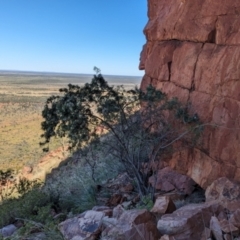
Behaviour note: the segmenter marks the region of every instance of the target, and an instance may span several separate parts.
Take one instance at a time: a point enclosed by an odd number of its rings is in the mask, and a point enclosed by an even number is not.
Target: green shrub
[[[3,202],[0,206],[0,227],[2,227],[8,224],[12,223],[18,218],[34,220],[37,220],[44,223],[49,219],[44,215],[39,215],[37,214],[42,212],[41,208],[46,206],[50,203],[49,201],[49,197],[44,193],[38,189],[33,189],[22,196],[18,198],[9,199]],[[41,218],[39,217],[42,216]]]
[[[116,177],[119,173],[123,171],[123,166],[117,161],[113,159],[111,155],[104,146],[104,141],[96,146],[94,142],[83,149],[76,152],[66,166],[63,166],[56,171],[50,176],[46,180],[43,191],[50,196],[53,202],[57,202],[62,211],[66,211],[81,212],[91,208],[97,204],[97,190],[98,186],[102,186],[104,184],[110,179]]]
[[[149,187],[148,180],[150,174],[155,175],[155,169],[151,167],[159,161],[175,150],[176,146],[179,148],[188,147],[193,147],[196,143],[202,130],[202,126],[197,114],[190,115],[188,111],[188,107],[181,104],[176,98],[170,99],[162,92],[149,85],[145,92],[138,89],[126,90],[122,87],[113,87],[108,84],[100,73],[99,69],[96,68],[96,74],[93,78],[91,83],[87,83],[82,87],[75,85],[69,84],[67,88],[60,89],[61,94],[58,96],[52,96],[47,99],[42,114],[44,121],[42,122],[43,138],[44,151],[48,151],[48,147],[50,140],[56,137],[65,138],[69,139],[69,146],[72,150],[80,149],[94,142],[99,145],[104,138],[105,147],[115,160],[121,162],[129,176],[135,179],[136,184],[136,188],[141,198],[151,193],[153,199],[153,188]],[[92,177],[95,182],[98,175],[95,171],[95,165],[93,160],[89,165],[93,174]],[[99,128],[104,129],[106,134],[102,137],[98,132]],[[147,167],[143,172],[143,165]]]
[[[153,199],[152,201],[151,195],[147,195],[145,196],[141,199],[139,203],[137,203],[136,208],[139,209],[144,209],[151,210],[153,208],[154,204]]]

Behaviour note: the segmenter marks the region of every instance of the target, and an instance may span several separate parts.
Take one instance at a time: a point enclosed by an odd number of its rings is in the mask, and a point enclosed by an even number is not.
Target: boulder
[[[223,177],[214,181],[206,190],[205,195],[206,197],[206,201],[210,201],[215,200],[219,201],[219,203],[227,209],[231,211],[234,211],[240,208],[240,185],[232,181],[231,181],[225,177]]]
[[[101,239],[106,240],[126,240],[124,239],[138,240],[142,239],[147,240],[157,240],[160,238],[160,234],[157,229],[156,224],[155,218],[154,217],[151,213],[146,210],[141,210],[133,209],[135,210],[130,210],[126,211],[121,215],[117,221],[114,221],[110,219],[110,224],[106,227],[102,233]]]
[[[175,190],[177,190],[181,192],[182,193],[190,195],[194,189],[196,184],[191,178],[185,175],[180,174],[169,167],[165,167],[165,168],[158,170],[157,175],[155,176],[151,176],[149,179],[149,183],[157,190],[168,192]]]
[[[205,228],[210,228],[210,220],[212,216],[220,213],[224,208],[214,201],[212,202],[197,204],[190,204],[183,207],[177,210],[171,214],[164,214],[158,222],[157,226],[161,234],[165,234],[176,239],[180,240],[193,239],[200,240],[201,236],[205,234]]]
[[[170,197],[165,196],[161,196],[156,199],[153,207],[150,212],[151,212],[158,216],[164,215],[166,213],[171,213],[175,211],[176,209],[176,207]]]
[[[139,69],[146,71],[141,83],[142,91],[150,84],[164,92],[170,97],[176,97],[182,102],[187,104],[191,113],[197,113],[201,120],[210,125],[205,127],[203,134],[202,144],[193,150],[184,150],[175,154],[165,163],[178,171],[189,176],[198,184],[205,189],[215,180],[223,176],[238,180],[240,176],[240,130],[239,126],[240,118],[240,42],[240,33],[239,29],[240,17],[240,0],[195,0],[191,1],[181,0],[148,0],[148,22],[144,30],[147,41],[143,48],[140,58]],[[169,190],[173,189],[172,183],[167,183],[165,187]]]
[[[12,235],[13,235],[13,234],[17,229],[17,227],[15,225],[11,224],[9,225],[8,225],[4,227],[1,229],[0,230],[0,234],[4,237],[8,237]]]
[[[61,232],[66,240],[92,240],[97,239],[101,232],[102,224],[102,220],[105,216],[106,215],[102,212],[90,210],[88,211],[87,211],[83,214],[77,217],[71,218],[59,224],[59,228]]]

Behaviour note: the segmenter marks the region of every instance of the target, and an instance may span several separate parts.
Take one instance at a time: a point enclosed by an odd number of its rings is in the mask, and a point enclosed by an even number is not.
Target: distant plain
[[[69,83],[78,85],[82,85],[87,82],[91,81],[93,75],[83,74],[50,73],[36,72],[1,71],[0,71],[0,155],[0,170],[4,170],[11,168],[18,170],[27,165],[35,165],[44,155],[39,145],[41,132],[41,124],[42,120],[41,113],[44,103],[49,96],[59,94],[59,88],[66,87]],[[126,88],[132,88],[140,85],[141,77],[125,76],[114,76],[106,75],[104,77],[110,85],[122,85]],[[50,146],[52,150],[53,150],[60,146],[60,142],[57,138]]]

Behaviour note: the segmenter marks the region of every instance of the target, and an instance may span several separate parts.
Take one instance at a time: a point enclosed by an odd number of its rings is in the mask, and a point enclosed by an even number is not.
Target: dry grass
[[[49,96],[59,94],[59,88],[66,87],[69,83],[81,85],[92,80],[92,75],[78,75],[56,74],[58,75],[49,74],[2,72],[0,71],[0,145],[0,169],[5,170],[9,168],[12,168],[16,170],[20,169],[25,165],[34,165],[40,161],[44,156],[43,152],[39,145],[41,132],[41,121],[42,123],[41,113],[45,101]],[[122,84],[127,87],[132,87],[140,82],[140,78],[128,77],[107,76],[106,80],[113,83],[115,85]],[[50,150],[57,149],[60,145],[60,140],[56,140],[51,143]]]
[[[21,169],[24,165],[35,165],[40,159],[44,157],[44,153],[39,145],[41,139],[40,135],[42,134],[41,125],[42,120],[41,113],[46,98],[53,94],[57,94],[59,88],[64,86],[61,84],[53,84],[49,85],[43,80],[42,85],[39,79],[37,85],[32,78],[16,76],[0,76],[0,82],[1,86],[0,93],[0,169],[4,170],[11,168],[17,170]],[[51,143],[51,149],[54,149],[60,146],[60,142],[56,140]]]
[[[41,148],[40,149],[39,143],[41,140],[40,136],[42,132],[41,127],[41,122],[42,120],[41,115],[42,103],[33,103],[5,103],[1,105],[0,118],[0,159],[1,169],[5,169],[10,168],[18,169],[27,164],[32,164],[36,163],[39,159],[43,157],[44,155]],[[59,146],[59,143],[56,142],[52,144],[52,148]]]

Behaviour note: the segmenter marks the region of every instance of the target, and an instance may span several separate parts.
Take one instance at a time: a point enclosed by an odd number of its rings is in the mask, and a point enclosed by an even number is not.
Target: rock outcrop
[[[206,203],[190,204],[186,205],[169,214],[162,215],[157,225],[160,232],[163,236],[160,240],[175,240],[173,239],[181,240],[194,239],[199,240],[214,239],[219,240],[228,239],[239,239],[240,221],[239,198],[240,190],[238,185],[226,178],[221,178],[214,181],[206,190]],[[209,237],[214,236],[214,238]]]
[[[151,240],[155,240],[159,239],[161,235],[158,230],[156,225],[156,221],[153,215],[148,211],[144,209],[140,210],[135,209],[133,210],[124,211],[118,216],[109,217],[105,215],[105,213],[100,211],[100,208],[99,211],[90,210],[76,217],[68,219],[58,225],[61,232],[66,240],[94,240],[98,239],[109,240],[120,240],[129,239],[136,240],[140,239]]]
[[[205,128],[204,133],[203,146],[193,151],[186,151],[174,155],[169,165],[182,173],[187,174],[196,182],[204,188],[220,177],[224,176],[240,180],[240,71],[240,0],[148,0],[148,14],[149,20],[144,30],[147,41],[142,50],[139,68],[146,71],[141,84],[143,90],[150,84],[166,93],[171,97],[177,97],[184,103],[189,103],[190,112],[198,114],[203,122],[217,125],[216,129],[211,126]]]

